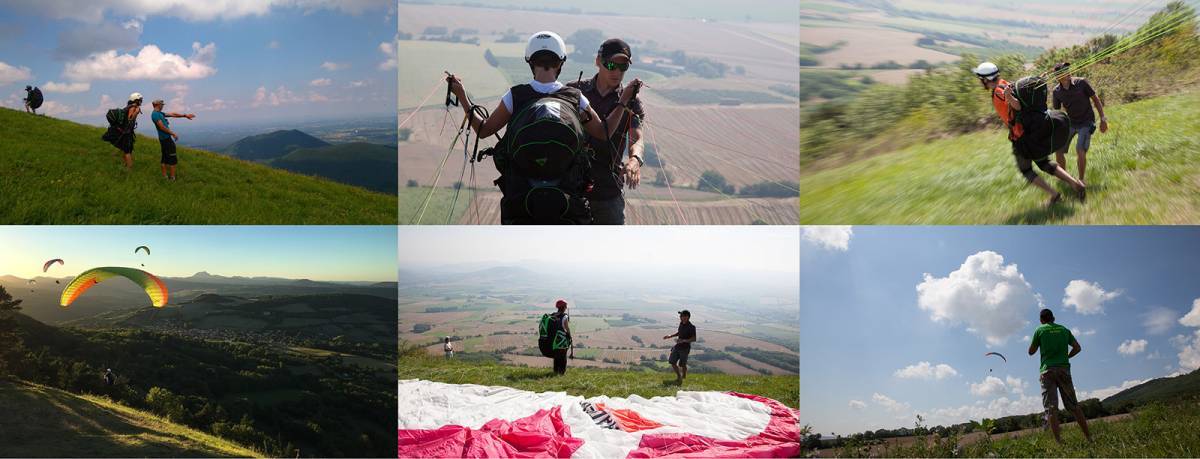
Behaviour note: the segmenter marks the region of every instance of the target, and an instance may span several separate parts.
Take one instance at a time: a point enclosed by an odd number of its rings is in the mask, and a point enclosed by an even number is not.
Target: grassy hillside
[[[1191,373],[1173,377],[1155,379],[1122,391],[1104,400],[1103,405],[1110,407],[1115,407],[1125,404],[1141,405],[1153,402],[1169,403],[1185,397],[1200,398],[1200,369]]]
[[[105,397],[78,395],[29,382],[0,379],[0,406],[4,407],[5,416],[0,417],[0,431],[4,432],[4,441],[0,446],[0,456],[18,457],[264,457],[261,453],[197,430],[179,425],[161,417],[121,405]]]
[[[302,174],[322,177],[342,183],[358,186],[382,193],[395,195],[397,191],[397,154],[394,146],[381,145],[359,142],[312,148],[301,148],[268,162],[274,167]]]
[[[298,130],[281,130],[243,138],[224,148],[222,152],[247,160],[267,160],[281,157],[300,148],[317,148],[329,146],[329,143]]]
[[[210,152],[179,147],[179,181],[165,182],[159,170],[160,148],[156,138],[139,137],[135,146],[133,172],[124,171],[118,150],[100,139],[104,129],[0,108],[0,163],[5,167],[0,177],[0,222],[11,224],[395,224],[397,203],[394,196],[283,171]]]
[[[733,391],[770,397],[794,408],[798,408],[799,380],[794,376],[739,376],[720,374],[690,374],[682,385],[676,385],[674,373],[669,370],[662,372],[641,372],[573,367],[569,361],[565,376],[557,376],[548,368],[531,368],[457,359],[447,360],[441,357],[422,355],[418,347],[418,352],[408,353],[400,360],[399,379],[422,379],[449,383],[503,386],[532,391],[562,391],[572,395],[587,397],[602,395],[624,397],[635,394],[645,397],[674,396],[678,390],[705,391]]]
[[[1093,136],[1087,167],[1088,201],[1081,204],[1058,179],[1051,179],[1066,198],[1063,203],[1049,210],[1044,208],[1045,194],[1029,185],[1017,171],[1009,143],[1000,128],[925,143],[801,177],[801,223],[876,224],[1175,224],[1200,221],[1200,161],[1195,153],[1200,150],[1200,93],[1190,92],[1111,107],[1106,111],[1110,119],[1110,132]],[[1070,172],[1075,175],[1074,146],[1067,157]]]

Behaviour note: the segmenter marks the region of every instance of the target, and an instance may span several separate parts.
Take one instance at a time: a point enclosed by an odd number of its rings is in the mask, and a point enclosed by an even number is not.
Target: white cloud
[[[1007,416],[1028,414],[1042,411],[1040,396],[1030,396],[1022,395],[1014,398],[1002,397],[987,402],[979,401],[973,404],[953,407],[935,409],[929,412],[923,412],[915,413],[924,416],[928,425],[949,425],[974,420],[978,421],[984,418],[997,418]]]
[[[1200,327],[1200,299],[1195,299],[1193,302],[1192,309],[1177,321],[1182,325],[1190,327]]]
[[[83,24],[75,24],[61,31],[58,36],[57,45],[54,53],[56,58],[66,61],[81,59],[94,53],[112,50],[118,51],[135,49],[139,47],[139,39],[142,33],[141,23],[135,20],[131,20],[119,25],[106,22],[93,25]]]
[[[1089,391],[1079,391],[1077,398],[1080,401],[1086,400],[1092,398],[1097,398],[1102,400],[1124,390],[1141,384],[1149,380],[1147,378],[1142,380],[1130,380],[1124,381],[1120,386],[1111,386],[1106,388]]]
[[[1126,340],[1118,346],[1118,352],[1123,355],[1128,356],[1134,355],[1145,351],[1147,345],[1147,341],[1143,339],[1137,340]]]
[[[980,336],[990,345],[1001,345],[1028,323],[1025,317],[1042,304],[1041,298],[1033,292],[1032,286],[1024,279],[1016,264],[1005,265],[1002,255],[989,250],[970,255],[959,268],[943,278],[938,278],[926,272],[924,281],[916,287],[920,309],[928,311],[932,320],[952,324],[964,323],[967,330]]]
[[[266,105],[277,106],[304,101],[304,98],[297,95],[285,86],[281,85],[272,91],[268,91],[265,86],[261,86],[257,89],[251,106],[258,107]]]
[[[1097,283],[1090,283],[1085,280],[1071,280],[1064,290],[1063,306],[1067,308],[1074,308],[1077,313],[1084,315],[1098,314],[1104,312],[1103,304],[1115,298],[1121,294],[1121,290],[1113,291],[1106,291]]]
[[[48,93],[78,93],[90,91],[90,83],[86,82],[64,83],[60,83],[51,81],[46,83],[41,86],[42,90]]]
[[[1177,314],[1175,311],[1161,306],[1151,307],[1149,311],[1142,315],[1143,319],[1143,324],[1149,334],[1156,335],[1165,333],[1169,331],[1175,326]]]
[[[850,400],[848,404],[851,409],[861,410],[866,408],[866,403],[862,401],[858,400]]]
[[[63,76],[74,81],[111,80],[180,80],[205,78],[216,73],[217,69],[211,65],[215,59],[216,49],[214,42],[204,46],[197,42],[192,45],[193,55],[186,59],[179,55],[163,52],[155,45],[144,46],[137,55],[119,54],[114,50],[93,54],[85,59],[67,63],[64,67]]]
[[[872,400],[877,404],[892,412],[899,412],[909,410],[909,404],[899,402],[879,393],[874,393],[872,396]]]
[[[361,80],[357,81],[353,81],[347,86],[350,88],[358,88],[363,87],[367,85],[367,81]]]
[[[385,54],[385,60],[379,64],[379,69],[384,70],[395,69],[398,65],[398,58],[397,49],[395,41],[390,42],[381,42],[378,47],[381,53]]]
[[[1200,369],[1200,330],[1196,330],[1191,337],[1184,335],[1178,335],[1171,340],[1173,345],[1178,349],[1179,366],[1181,370],[1190,371]]]
[[[268,50],[269,49],[278,49],[282,46],[278,40],[271,40],[267,45]]]
[[[981,383],[970,383],[970,393],[976,396],[983,397],[994,397],[1004,395],[1010,391],[1004,381],[994,376],[987,376]]]
[[[1096,334],[1096,330],[1092,329],[1086,331],[1076,327],[1070,329],[1073,335],[1078,337],[1079,336],[1090,336]]]
[[[142,18],[153,16],[169,16],[191,21],[231,20],[248,16],[260,16],[269,13],[273,8],[292,7],[312,11],[325,9],[335,10],[357,15],[366,11],[379,9],[389,11],[395,3],[376,0],[267,0],[245,1],[225,0],[205,1],[183,0],[91,0],[84,2],[76,0],[6,0],[6,8],[20,12],[40,15],[56,19],[73,19],[92,22],[102,21],[106,14],[118,16],[132,16]]]
[[[321,68],[330,71],[336,71],[345,69],[349,68],[350,64],[346,63],[339,63],[328,61],[321,63]]]
[[[332,80],[328,78],[318,78],[320,79],[315,79],[310,82],[310,86],[319,87],[325,86],[329,86],[332,82]]]
[[[905,379],[939,380],[958,375],[958,371],[946,364],[942,364],[932,365],[930,362],[922,361],[917,364],[905,367],[894,372],[894,376]]]
[[[0,61],[0,85],[6,85],[25,80],[29,80],[32,79],[32,71],[27,67],[20,67],[11,65],[4,62]]]
[[[844,251],[848,250],[853,231],[851,226],[802,226],[802,238],[824,249]]]

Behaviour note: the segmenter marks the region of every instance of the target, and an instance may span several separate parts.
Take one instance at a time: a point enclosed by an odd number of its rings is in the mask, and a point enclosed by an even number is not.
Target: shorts
[[[673,365],[677,363],[681,366],[686,366],[690,350],[690,346],[685,346],[677,344],[672,349],[669,357],[668,362]]]
[[[1090,141],[1092,136],[1096,129],[1096,124],[1093,122],[1081,124],[1071,124],[1068,137],[1067,145],[1057,153],[1066,153],[1069,148],[1071,138],[1077,134],[1076,145],[1076,152],[1087,152],[1090,148]]]
[[[178,161],[176,153],[176,143],[171,139],[160,139],[161,153],[161,163],[165,165],[176,165]]]
[[[1059,394],[1061,394],[1063,405],[1066,410],[1073,410],[1077,405],[1076,395],[1069,367],[1054,366],[1056,367],[1050,367],[1040,375],[1040,380],[1042,391],[1042,398],[1043,406],[1047,411],[1058,408]]]

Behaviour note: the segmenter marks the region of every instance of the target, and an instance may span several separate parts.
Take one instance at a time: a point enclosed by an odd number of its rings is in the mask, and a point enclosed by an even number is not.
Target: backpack
[[[31,108],[36,109],[41,107],[44,101],[43,95],[40,89],[35,86],[30,93],[28,101]]]
[[[555,314],[543,314],[539,322],[539,336],[538,341],[539,349],[544,357],[554,357],[553,352],[557,350],[569,348],[572,344],[570,335],[562,327],[563,319],[567,316]]]
[[[106,118],[111,128],[122,128],[126,125],[128,116],[127,108],[116,108],[106,111]]]
[[[591,214],[584,195],[590,187],[591,153],[577,107],[583,94],[578,89],[565,87],[552,94],[537,93],[529,84],[512,87],[513,114],[500,141],[490,153],[501,176],[496,182],[502,192],[501,219],[503,224],[591,224]]]
[[[1033,160],[1043,158],[1065,147],[1069,140],[1070,123],[1067,114],[1056,110],[1048,110],[1047,101],[1047,86],[1045,80],[1039,77],[1031,76],[1020,79],[1014,86],[1014,95],[1021,104],[1021,110],[1015,115],[1024,131],[1020,138],[1013,141],[1016,152],[1022,157]]]

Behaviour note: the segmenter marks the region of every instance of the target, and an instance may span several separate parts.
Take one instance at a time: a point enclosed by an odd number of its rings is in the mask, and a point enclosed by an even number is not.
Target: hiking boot
[[[1079,200],[1082,202],[1086,202],[1086,185],[1082,185],[1077,189]]]

